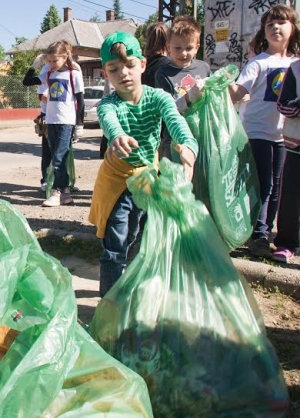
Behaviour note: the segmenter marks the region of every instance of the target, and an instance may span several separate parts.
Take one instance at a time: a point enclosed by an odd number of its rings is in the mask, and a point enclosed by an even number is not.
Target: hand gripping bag
[[[141,377],[107,354],[88,334],[77,322],[77,310],[76,301],[72,287],[72,278],[69,272],[56,260],[42,251],[25,218],[7,202],[0,200],[0,269],[1,273],[0,294],[0,418],[64,418],[71,417],[144,418],[153,417],[147,388]]]
[[[106,351],[141,375],[146,381],[155,418],[242,418],[284,418],[287,405],[287,392],[277,357],[265,333],[262,318],[249,286],[234,268],[225,246],[204,204],[195,200],[190,182],[186,178],[182,167],[163,158],[160,164],[160,176],[153,170],[146,171],[127,183],[137,205],[147,211],[147,221],[142,238],[140,251],[119,280],[98,304],[89,329],[90,334]]]
[[[239,117],[229,95],[228,87],[238,75],[238,70],[236,66],[230,65],[216,71],[213,75],[205,80],[204,92],[202,97],[198,100],[183,114],[199,144],[199,153],[195,164],[193,181],[195,196],[206,205],[224,241],[230,250],[234,249],[244,244],[251,235],[259,213],[260,205],[259,184],[255,165],[250,144]]]

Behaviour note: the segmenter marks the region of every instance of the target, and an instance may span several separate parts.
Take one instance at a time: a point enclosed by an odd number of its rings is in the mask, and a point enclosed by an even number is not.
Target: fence
[[[16,109],[39,108],[39,102],[37,94],[37,86],[33,86],[27,87],[23,86],[23,76],[12,76],[0,75],[0,109]],[[103,79],[94,79],[90,77],[83,77],[85,87],[99,85],[103,85]]]

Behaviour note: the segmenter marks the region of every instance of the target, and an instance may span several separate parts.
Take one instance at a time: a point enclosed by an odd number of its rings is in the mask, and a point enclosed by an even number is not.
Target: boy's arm
[[[129,157],[129,153],[133,150],[131,147],[138,148],[138,142],[134,138],[127,135],[124,131],[119,121],[116,113],[113,104],[109,102],[109,97],[106,99],[102,99],[98,106],[97,111],[100,126],[103,130],[103,134],[108,138],[108,147],[107,154],[109,159],[111,159],[113,154],[118,158],[125,158]]]
[[[282,85],[279,97],[277,103],[277,107],[278,111],[287,117],[296,117],[300,115],[300,100],[297,96],[297,86],[295,77],[291,67],[287,71]]]
[[[177,109],[176,104],[171,95],[159,90],[157,90],[158,105],[160,113],[174,142],[180,145],[185,145],[192,150],[196,158],[198,151],[198,145],[197,141],[193,136],[187,123],[183,116],[180,115]]]
[[[101,100],[97,108],[97,112],[100,126],[103,131],[103,133],[108,139],[108,145],[110,146],[115,138],[120,136],[127,135],[122,128],[117,116],[114,106],[110,101],[109,96],[108,96]]]

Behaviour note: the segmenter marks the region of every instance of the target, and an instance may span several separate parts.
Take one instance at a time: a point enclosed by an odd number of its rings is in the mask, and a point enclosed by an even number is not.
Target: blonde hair
[[[51,44],[47,48],[44,53],[47,54],[54,54],[60,56],[65,56],[66,58],[66,65],[70,68],[77,70],[78,70],[78,68],[75,64],[72,57],[72,46],[68,41],[62,40],[63,41],[58,41]]]
[[[167,44],[169,28],[165,24],[161,22],[157,22],[149,26],[147,30],[146,35],[145,56],[147,57],[151,57],[159,54],[163,55],[167,55]]]
[[[174,19],[174,20],[169,32],[169,39],[171,39],[172,35],[175,35],[187,38],[196,37],[199,42],[200,42],[201,29],[201,25],[191,16],[180,16]]]

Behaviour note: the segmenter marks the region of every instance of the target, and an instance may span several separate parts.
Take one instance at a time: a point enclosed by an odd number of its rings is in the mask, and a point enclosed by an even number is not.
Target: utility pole
[[[171,22],[173,21],[178,11],[179,15],[182,15],[187,13],[187,7],[192,5],[193,17],[197,18],[197,0],[159,0],[159,21],[166,22],[170,21]]]

